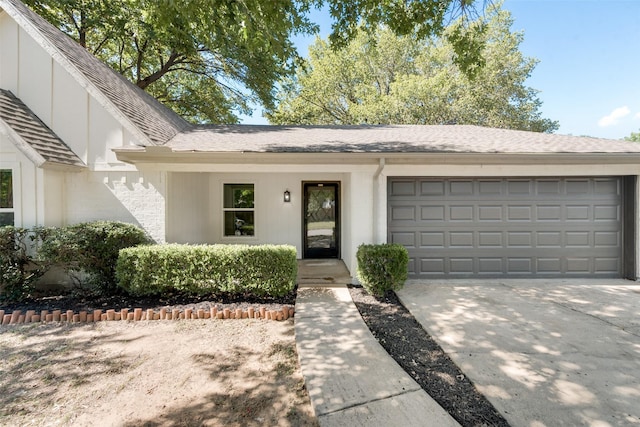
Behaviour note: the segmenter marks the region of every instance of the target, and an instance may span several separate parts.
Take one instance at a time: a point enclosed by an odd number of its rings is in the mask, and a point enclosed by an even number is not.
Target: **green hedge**
[[[69,272],[82,272],[88,275],[87,284],[104,293],[111,293],[118,290],[115,274],[116,263],[121,249],[152,242],[144,230],[132,224],[114,221],[96,221],[94,222],[82,223],[61,227],[53,227],[40,230],[42,244],[39,250],[39,257],[51,264],[56,264],[65,268]]]
[[[23,300],[33,291],[36,280],[45,273],[46,267],[36,263],[33,257],[35,250],[35,242],[38,237],[36,233],[26,229],[12,226],[1,226],[0,231],[0,301],[11,302],[18,302]]]
[[[357,270],[357,275],[358,279],[368,293],[378,296],[382,296],[387,290],[396,290],[401,289],[408,276],[408,263],[409,259],[407,250],[403,245],[395,244],[365,245],[359,245],[356,256],[358,265]]]
[[[120,286],[130,293],[136,295],[148,295],[164,293],[173,290],[196,294],[222,293],[281,296],[291,292],[295,287],[297,272],[297,260],[295,248],[291,246],[275,245],[250,246],[246,245],[193,245],[166,244],[168,245],[142,246],[120,250],[116,272]]]

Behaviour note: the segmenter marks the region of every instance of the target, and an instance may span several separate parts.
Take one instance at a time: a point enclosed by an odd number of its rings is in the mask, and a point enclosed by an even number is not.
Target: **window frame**
[[[6,208],[0,207],[0,213],[9,213],[13,214],[13,219],[12,224],[5,224],[3,225],[21,226],[18,223],[18,210],[17,208],[19,200],[18,199],[16,189],[18,188],[17,181],[18,175],[15,168],[8,165],[5,166],[4,164],[0,163],[0,171],[9,171],[11,174],[11,208]]]
[[[257,214],[256,190],[257,184],[253,181],[236,180],[232,181],[226,181],[222,182],[221,197],[221,205],[222,209],[221,222],[221,235],[222,239],[227,240],[239,239],[244,241],[249,240],[256,240],[257,238],[256,222]],[[227,212],[249,212],[253,213],[253,234],[243,235],[226,235],[226,216]],[[225,202],[225,191],[228,186],[252,186],[254,199],[253,202],[253,207],[249,208],[226,207]]]

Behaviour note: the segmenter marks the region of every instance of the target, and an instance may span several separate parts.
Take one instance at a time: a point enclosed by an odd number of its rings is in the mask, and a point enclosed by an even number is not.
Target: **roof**
[[[387,125],[337,126],[282,126],[229,125],[225,126],[200,126],[176,135],[166,146],[177,152],[210,152],[224,153],[243,152],[266,153],[480,153],[522,154],[599,153],[640,153],[640,144],[626,141],[491,128],[468,125]]]
[[[0,7],[7,13],[78,81],[81,85],[85,87],[113,114],[135,135],[142,138],[141,142],[151,145],[160,145],[165,143],[179,132],[190,127],[189,123],[164,105],[117,73],[90,53],[75,41],[35,13],[18,0],[0,0]]]
[[[126,147],[115,149],[119,159],[134,163],[146,156],[146,161],[161,157],[167,161],[179,161],[175,156],[182,156],[183,161],[190,161],[199,156],[198,162],[215,161],[216,155],[252,153],[260,157],[264,152],[305,156],[307,154],[348,155],[377,155],[409,157],[417,152],[425,155],[456,154],[470,156],[540,155],[575,156],[595,162],[608,156],[631,162],[640,161],[640,144],[625,141],[490,128],[466,125],[391,125],[321,126],[192,125],[108,67],[67,36],[33,12],[18,0],[0,0],[0,6],[63,66],[94,96],[135,135],[142,135],[141,144],[148,147]]]
[[[46,167],[64,166],[78,168],[85,166],[81,159],[48,127],[22,102],[9,91],[0,89],[0,131],[7,133],[20,149],[39,166]]]

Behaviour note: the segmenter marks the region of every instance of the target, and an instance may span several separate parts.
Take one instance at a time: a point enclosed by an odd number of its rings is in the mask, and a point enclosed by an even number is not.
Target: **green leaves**
[[[151,295],[176,290],[198,295],[220,293],[243,294],[247,293],[257,296],[282,296],[292,291],[296,284],[297,270],[296,250],[293,246],[279,245],[262,245],[258,246],[238,245],[171,245],[141,246],[121,250],[117,265],[117,275],[120,286],[130,293],[136,295]]]
[[[518,49],[523,34],[509,31],[512,21],[508,12],[493,8],[485,18],[465,24],[460,20],[445,29],[439,39],[422,40],[416,33],[398,37],[390,28],[380,27],[371,34],[362,31],[340,51],[333,50],[327,41],[317,40],[311,50],[307,66],[292,79],[286,80],[278,94],[279,106],[266,114],[270,122],[276,124],[449,124],[468,124],[544,132],[552,132],[558,128],[558,123],[541,117],[539,110],[541,103],[535,90],[524,84],[538,61],[523,56]]]
[[[640,142],[640,132],[632,132],[629,136],[624,138],[624,140],[629,141]]]
[[[364,244],[359,246],[356,254],[358,264],[357,271],[357,277],[365,289],[368,293],[377,296],[383,296],[386,291],[393,290],[398,290],[402,288],[408,276],[408,266],[409,258],[407,249],[403,245],[394,244],[366,245]]]
[[[333,20],[331,39],[334,48],[343,47],[356,38],[361,28],[367,34],[375,34],[382,23],[395,33],[426,39],[442,32],[447,21],[459,17],[465,18],[475,11],[473,0],[410,0],[401,2],[394,0],[193,0],[186,2],[169,0],[25,0],[36,12],[71,36],[110,66],[190,121],[209,123],[232,123],[238,121],[237,113],[249,113],[253,104],[260,103],[269,110],[275,109],[275,83],[293,77],[296,66],[301,60],[291,39],[294,34],[313,34],[319,27],[311,21],[313,10],[327,4]],[[479,63],[479,39],[462,24],[460,32],[451,35],[457,50],[453,60],[461,64],[463,71],[472,69],[471,64]]]

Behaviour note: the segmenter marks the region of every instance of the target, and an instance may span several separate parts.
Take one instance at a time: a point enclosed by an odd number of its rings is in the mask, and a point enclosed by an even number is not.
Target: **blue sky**
[[[505,0],[502,8],[511,12],[514,19],[512,31],[524,31],[524,40],[519,49],[524,55],[536,58],[540,61],[526,84],[540,91],[541,109],[543,116],[560,122],[560,128],[556,133],[620,139],[640,130],[640,0]],[[321,36],[326,37],[331,29],[327,14],[320,14],[313,19],[321,25]],[[266,124],[259,107],[251,117],[243,118],[243,123]],[[308,44],[313,43],[313,37],[295,39],[300,53],[306,56]]]

